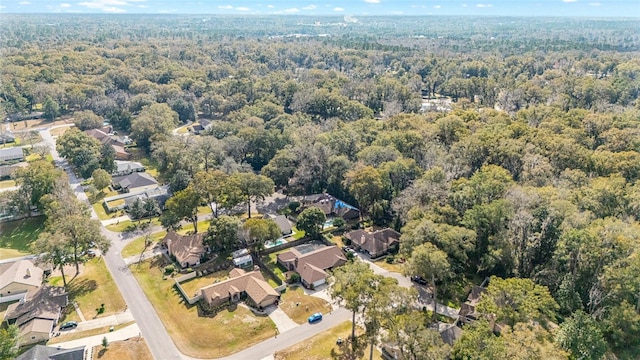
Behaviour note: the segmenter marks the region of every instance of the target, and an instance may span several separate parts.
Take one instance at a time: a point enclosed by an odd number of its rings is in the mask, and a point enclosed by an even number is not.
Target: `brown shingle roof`
[[[205,301],[217,303],[223,302],[230,298],[231,295],[244,291],[257,304],[262,302],[270,296],[280,296],[264,279],[260,271],[245,272],[244,270],[236,268],[230,274],[231,278],[221,282],[210,285],[201,289],[201,292]]]
[[[174,256],[180,264],[191,256],[199,256],[205,253],[205,249],[202,240],[204,236],[204,233],[200,233],[182,236],[171,230],[164,238],[163,240],[167,245],[170,254]]]
[[[0,275],[0,290],[13,283],[18,283],[30,286],[38,287],[42,284],[43,270],[34,265],[30,260],[20,260],[11,264],[8,269],[4,270]]]
[[[389,228],[376,231],[372,233],[362,230],[355,230],[345,234],[345,237],[349,238],[351,241],[367,251],[371,254],[378,254],[387,251],[390,247],[399,242],[400,236],[401,234],[394,230]]]
[[[5,314],[5,320],[16,320],[16,324],[21,325],[26,323],[35,318],[58,320],[61,309],[67,305],[67,294],[64,289],[60,287],[43,286],[34,291],[29,292],[25,301],[16,303],[9,305]]]
[[[324,270],[339,266],[345,263],[346,259],[340,249],[336,246],[326,246],[302,255],[298,250],[294,249],[278,255],[278,259],[284,262],[294,262],[296,270],[304,281],[310,284],[327,276]]]

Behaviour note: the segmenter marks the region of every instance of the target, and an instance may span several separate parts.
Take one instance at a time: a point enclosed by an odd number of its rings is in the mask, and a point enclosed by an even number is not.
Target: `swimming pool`
[[[334,219],[329,219],[324,222],[323,227],[322,229],[324,230],[328,228],[330,228],[334,226],[333,223]]]
[[[265,242],[264,246],[266,250],[267,249],[276,246],[281,245],[287,243],[287,241],[283,238],[279,238],[273,241],[269,241]]]

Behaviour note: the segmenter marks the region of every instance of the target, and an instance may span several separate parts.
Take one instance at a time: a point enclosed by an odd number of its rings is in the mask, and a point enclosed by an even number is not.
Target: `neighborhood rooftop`
[[[0,149],[0,161],[7,161],[20,159],[21,161],[24,157],[23,151],[21,147],[10,147],[12,148]]]

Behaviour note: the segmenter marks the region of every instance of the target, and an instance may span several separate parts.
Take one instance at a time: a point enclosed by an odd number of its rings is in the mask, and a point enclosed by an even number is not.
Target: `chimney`
[[[31,277],[31,273],[30,268],[27,268],[26,271],[26,276],[27,278]]]

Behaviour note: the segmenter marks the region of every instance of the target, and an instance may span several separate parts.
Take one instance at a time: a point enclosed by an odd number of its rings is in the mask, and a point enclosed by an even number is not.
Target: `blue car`
[[[308,322],[310,323],[314,323],[321,320],[322,318],[322,313],[318,313],[320,312],[316,313],[315,313],[308,318]]]

